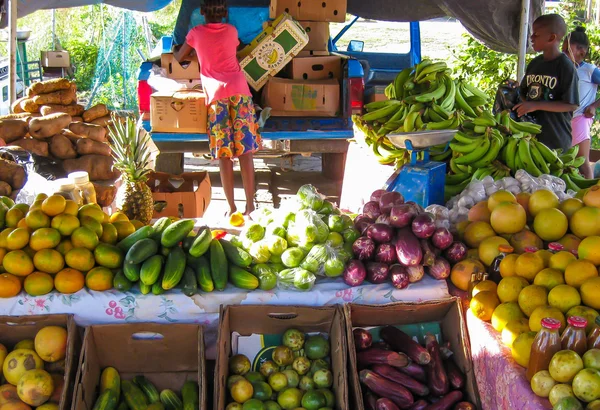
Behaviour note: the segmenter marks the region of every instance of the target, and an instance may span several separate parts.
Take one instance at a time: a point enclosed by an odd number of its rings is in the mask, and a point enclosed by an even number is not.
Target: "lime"
[[[321,392],[315,391],[308,391],[303,395],[301,403],[303,408],[307,410],[318,410],[326,405],[326,400],[324,396]]]

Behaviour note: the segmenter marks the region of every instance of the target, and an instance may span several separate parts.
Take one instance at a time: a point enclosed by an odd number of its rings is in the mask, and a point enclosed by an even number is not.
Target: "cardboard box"
[[[470,345],[462,306],[459,298],[451,298],[442,300],[419,303],[398,303],[382,305],[369,305],[349,304],[344,307],[346,319],[346,331],[348,342],[349,362],[349,379],[351,394],[351,401],[354,409],[361,410],[365,408],[363,401],[357,370],[356,352],[352,330],[357,327],[368,327],[375,326],[421,324],[412,328],[423,337],[430,322],[434,322],[441,330],[443,340],[450,342],[451,349],[456,363],[465,375],[466,379],[464,390],[467,396],[462,398],[471,402],[478,408],[482,408],[472,363]]]
[[[190,89],[188,90],[181,90],[174,93],[157,92],[152,94],[150,98],[150,119],[151,127],[153,132],[194,133],[206,133],[207,127],[207,108],[205,102],[206,98],[205,94],[201,91]]]
[[[313,332],[327,333],[330,341],[330,354],[333,376],[333,388],[336,399],[335,410],[349,410],[348,397],[346,362],[347,345],[345,333],[343,308],[339,305],[316,308],[315,307],[251,305],[231,305],[226,307],[221,307],[217,342],[218,350],[216,365],[216,371],[214,397],[214,410],[224,410],[227,404],[226,399],[228,395],[226,384],[229,374],[229,368],[228,364],[230,356],[238,352],[232,349],[232,333],[236,332],[243,336],[249,336],[253,334],[281,334],[290,328],[295,328],[306,333]],[[255,358],[249,358],[251,362]]]
[[[365,103],[367,103],[379,101],[384,101],[388,99],[385,95],[384,91],[385,91],[386,86],[372,86],[374,87],[370,87],[365,91],[364,96]]]
[[[250,86],[257,91],[261,89],[267,81],[284,68],[297,53],[305,47],[309,40],[308,36],[301,25],[285,13],[280,16],[247,46],[238,53],[238,58],[242,58],[240,65]]]
[[[330,27],[328,22],[299,21],[300,23],[305,30],[309,37],[309,41],[304,50],[317,51],[328,51],[328,47],[330,36]]]
[[[306,116],[333,117],[338,114],[340,105],[340,86],[338,80],[317,80],[309,81],[274,78],[267,83],[262,95],[262,107],[272,107],[271,116]]]
[[[69,68],[71,65],[70,60],[70,56],[68,51],[41,51],[41,61],[43,67],[54,68]]]
[[[200,77],[200,69],[197,57],[196,55],[187,56],[186,60],[180,63],[175,58],[174,53],[163,53],[161,56],[161,67],[165,69],[167,78],[176,79],[187,79],[198,80]]]
[[[270,5],[270,18],[274,18],[284,12],[289,14],[297,20],[323,22],[345,22],[347,6],[347,0],[325,0],[321,1],[313,0],[302,1],[294,0],[271,0]]]
[[[190,380],[197,381],[199,385],[199,410],[206,410],[206,384],[203,331],[201,326],[190,324],[171,324],[139,323],[135,324],[103,325],[91,326],[86,329],[75,391],[73,410],[92,410],[99,393],[98,389],[102,370],[110,366],[116,368],[123,380],[131,380],[134,376],[144,375],[160,390],[171,389],[179,394],[185,381]]]
[[[327,51],[318,51],[308,50],[304,50],[299,53],[298,53],[297,57],[306,57],[325,56],[329,56],[331,52]]]
[[[327,56],[323,57],[310,57],[294,58],[290,64],[291,74],[292,79],[297,80],[312,80],[341,79],[342,75],[342,58],[338,56]]]
[[[0,343],[4,345],[10,352],[17,342],[27,339],[34,339],[38,331],[47,326],[59,326],[64,328],[68,331],[66,355],[64,366],[65,371],[64,376],[64,388],[62,392],[59,407],[60,410],[66,410],[70,409],[73,395],[73,385],[78,366],[81,344],[79,334],[72,315],[60,315],[55,315],[8,316],[0,316]],[[47,369],[51,373],[55,373],[49,369]]]
[[[175,175],[159,172],[150,172],[147,183],[152,190],[155,207],[154,218],[159,218],[165,216],[173,216],[181,218],[198,218],[203,216],[210,203],[211,197],[211,185],[209,176],[207,172],[196,172],[184,173],[180,175]]]

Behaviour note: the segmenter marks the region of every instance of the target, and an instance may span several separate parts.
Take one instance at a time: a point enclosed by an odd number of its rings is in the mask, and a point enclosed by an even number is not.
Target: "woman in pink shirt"
[[[254,106],[248,84],[238,62],[236,54],[239,43],[236,27],[222,22],[228,15],[226,0],[204,0],[200,10],[206,23],[195,27],[187,34],[186,41],[175,54],[176,60],[181,61],[194,50],[198,58],[202,85],[207,97],[206,101],[208,108],[208,130],[211,156],[215,159],[219,159],[221,182],[232,214],[237,210],[234,200],[234,187],[233,158],[239,159],[246,200],[245,216],[254,210],[255,181],[253,159],[253,153],[259,149],[260,141]]]

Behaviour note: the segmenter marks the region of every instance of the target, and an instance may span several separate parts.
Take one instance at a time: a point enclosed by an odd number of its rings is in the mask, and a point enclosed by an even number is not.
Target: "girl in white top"
[[[577,68],[580,105],[574,113],[572,121],[572,144],[580,146],[578,156],[584,157],[587,161],[580,167],[580,171],[586,178],[593,179],[593,173],[592,168],[589,162],[590,142],[590,134],[591,126],[595,118],[596,110],[600,105],[600,100],[596,99],[598,84],[600,84],[600,70],[594,65],[583,60],[588,53],[590,44],[587,36],[583,27],[577,27],[574,31],[567,35],[563,45],[563,52],[573,61]]]

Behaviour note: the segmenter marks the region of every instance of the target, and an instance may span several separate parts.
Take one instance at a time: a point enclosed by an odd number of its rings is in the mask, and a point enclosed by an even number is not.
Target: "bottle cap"
[[[568,324],[573,327],[578,328],[585,328],[587,325],[587,321],[585,318],[577,316],[572,316],[567,319]]]
[[[530,247],[526,247],[525,250],[526,253],[534,253],[538,251],[538,248],[533,246],[528,246]]]
[[[514,248],[512,246],[508,245],[507,245],[501,244],[503,245],[499,245],[498,250],[503,253],[510,253],[514,252]]]
[[[68,179],[69,177],[72,181],[73,179],[74,184],[83,184],[89,182],[89,176],[88,172],[84,171],[77,171],[68,174]]]
[[[547,328],[552,330],[556,330],[560,329],[561,325],[561,322],[553,318],[549,317],[541,319],[541,325],[545,328]]]
[[[548,245],[549,250],[559,252],[557,251],[562,251],[564,248],[565,247],[561,244],[557,242],[553,242]]]
[[[63,179],[58,179],[54,182],[58,187],[59,192],[60,191],[69,191],[74,189],[74,185],[73,181],[69,178],[61,178]]]

